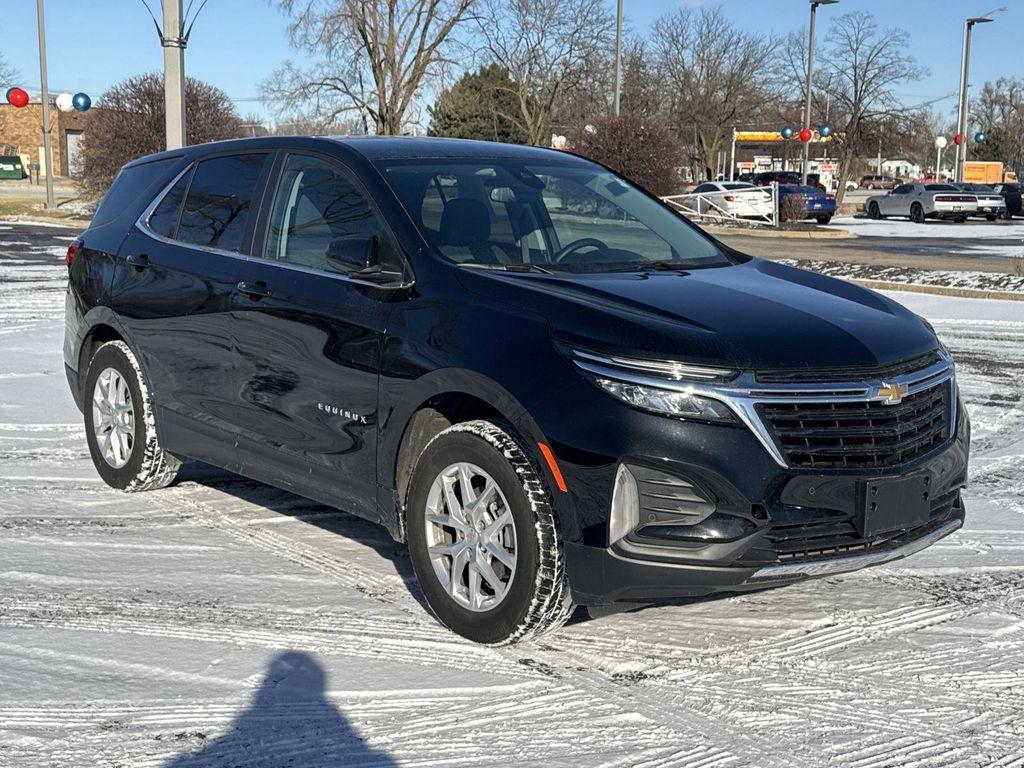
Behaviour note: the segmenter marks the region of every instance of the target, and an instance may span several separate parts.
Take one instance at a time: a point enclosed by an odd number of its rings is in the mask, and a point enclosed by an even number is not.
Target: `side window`
[[[276,192],[264,252],[266,258],[312,268],[340,271],[356,271],[360,262],[369,264],[376,255],[384,272],[401,272],[401,267],[384,229],[366,198],[349,177],[337,166],[318,158],[302,155],[290,155],[286,160]]]
[[[163,198],[148,220],[148,226],[155,233],[171,239],[175,237],[182,206],[192,173],[193,169],[189,169],[174,185]]]
[[[716,188],[709,184],[702,184],[695,189],[693,193],[708,193],[712,192],[717,191]]]
[[[914,188],[910,185],[901,185],[893,191],[893,194],[901,195],[910,193]]]
[[[230,251],[240,251],[258,180],[266,158],[266,154],[244,154],[209,159],[200,162],[195,170],[178,226],[177,239],[183,242]]]

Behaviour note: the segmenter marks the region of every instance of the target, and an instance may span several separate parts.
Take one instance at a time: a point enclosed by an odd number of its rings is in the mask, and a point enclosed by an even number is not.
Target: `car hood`
[[[932,331],[919,317],[890,299],[852,283],[770,261],[755,259],[736,265],[692,270],[688,273],[660,272],[552,275],[466,267],[458,270],[462,285],[498,306],[517,306],[544,317],[556,338],[569,343],[628,356],[677,359],[710,365],[748,369],[860,367],[883,365],[934,350],[938,343]]]

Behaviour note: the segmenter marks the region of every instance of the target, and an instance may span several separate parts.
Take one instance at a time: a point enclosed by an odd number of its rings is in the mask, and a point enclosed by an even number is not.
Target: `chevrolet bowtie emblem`
[[[892,405],[900,403],[909,393],[909,388],[906,384],[898,383],[891,384],[883,383],[876,392],[875,399],[882,399],[883,403],[887,405]]]

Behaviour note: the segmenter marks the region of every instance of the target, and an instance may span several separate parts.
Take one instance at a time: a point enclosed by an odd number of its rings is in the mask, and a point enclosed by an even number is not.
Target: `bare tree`
[[[18,70],[8,63],[0,52],[0,86],[5,90],[10,87],[16,85],[20,77]]]
[[[484,55],[508,73],[519,106],[514,121],[526,136],[529,143],[539,145],[547,143],[553,114],[558,105],[584,92],[593,97],[593,89],[586,87],[595,71],[594,61],[610,48],[614,29],[611,17],[604,4],[590,0],[482,0],[479,29],[484,42]]]
[[[976,129],[986,133],[987,139],[983,145],[972,145],[972,153],[980,159],[1000,161],[1016,169],[1024,168],[1024,79],[1013,77],[1000,77],[994,82],[985,82],[971,110],[972,116]]]
[[[356,112],[365,132],[400,134],[421,90],[437,78],[448,59],[456,30],[466,20],[476,0],[270,0],[290,16],[289,35],[294,47],[314,62],[306,68],[288,61],[265,85],[279,104],[299,104],[325,124]]]
[[[831,123],[834,129],[834,144],[841,163],[836,201],[841,204],[845,191],[845,186],[858,156],[872,153],[879,138],[894,130],[912,131],[914,123],[919,120],[920,107],[906,106],[896,95],[896,89],[903,84],[920,79],[926,72],[907,51],[911,48],[907,31],[896,28],[880,30],[871,13],[854,11],[833,20],[817,58],[822,64],[815,70],[814,91],[820,109],[820,99],[827,98],[831,104]],[[789,62],[806,61],[806,41],[801,42],[802,36],[791,36],[786,47]],[[805,65],[792,64],[794,78],[803,76]]]
[[[720,151],[725,147],[732,130],[740,122],[753,123],[774,100],[776,76],[775,64],[778,39],[767,35],[746,33],[734,27],[719,8],[694,10],[681,7],[657,19],[652,30],[652,44],[658,68],[665,79],[670,101],[668,108],[680,137],[694,132],[706,173],[711,174]]]

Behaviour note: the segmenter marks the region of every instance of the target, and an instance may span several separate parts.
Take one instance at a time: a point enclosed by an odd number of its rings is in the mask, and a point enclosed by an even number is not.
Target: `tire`
[[[955,217],[954,221],[959,224],[965,223],[967,221],[967,217],[965,216]]]
[[[872,191],[873,191],[875,187],[874,186],[873,184],[868,184],[866,187],[867,190]]]
[[[990,214],[986,216],[986,220],[990,222],[994,222],[995,221],[999,218],[998,215]]]
[[[421,588],[433,613],[447,628],[475,642],[491,645],[505,645],[527,640],[562,626],[573,610],[564,564],[563,549],[550,498],[537,469],[515,439],[503,427],[489,421],[477,420],[453,425],[436,436],[421,453],[410,482],[406,508],[406,528],[411,560]],[[467,476],[475,493],[486,493],[493,483],[489,506],[476,512],[464,512],[463,481]],[[511,567],[490,554],[497,545],[511,561]],[[458,559],[449,552],[462,542],[467,555]],[[495,528],[504,517],[506,521],[486,543],[481,535]],[[485,567],[498,580],[497,587],[483,575]],[[444,491],[446,477],[450,483],[450,493]],[[464,524],[476,518],[476,526]],[[458,569],[453,579],[453,565]]]
[[[912,222],[921,224],[925,223],[925,217],[923,209],[920,204],[916,202],[912,204],[910,211],[910,219]]]
[[[111,341],[100,346],[90,361],[84,392],[84,412],[87,442],[94,465],[101,478],[112,487],[129,493],[163,488],[174,480],[182,462],[165,452],[158,439],[153,412],[151,395],[137,359],[129,347],[123,341]],[[104,411],[111,413],[110,400],[103,395],[113,390],[113,399],[124,403],[116,405],[116,425],[103,423]]]
[[[868,205],[868,212],[869,218],[876,220],[882,219],[883,217],[880,212],[880,209],[877,202],[873,201]]]
[[[821,216],[817,217],[817,222],[822,225],[826,225],[831,222],[832,216],[828,215],[826,216]]]

